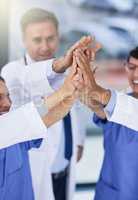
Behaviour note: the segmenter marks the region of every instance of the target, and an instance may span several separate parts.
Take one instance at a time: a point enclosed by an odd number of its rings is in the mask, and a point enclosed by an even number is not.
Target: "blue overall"
[[[93,119],[96,124],[103,129],[104,139],[104,147],[105,153],[101,171],[99,180],[96,187],[96,192],[94,200],[138,200],[138,132],[123,126],[116,123],[110,122],[106,120],[102,120],[98,117],[95,114]]]
[[[34,200],[34,196],[33,192],[31,175],[30,170],[28,154],[28,150],[29,150],[34,147],[36,148],[40,146],[42,140],[40,138],[39,140],[35,140],[14,145],[10,147],[0,150],[0,200]]]

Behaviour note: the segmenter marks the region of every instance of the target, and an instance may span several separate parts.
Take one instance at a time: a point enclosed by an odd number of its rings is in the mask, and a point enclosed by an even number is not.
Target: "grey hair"
[[[36,22],[40,23],[39,22],[51,21],[55,26],[58,31],[58,29],[59,23],[57,18],[54,13],[51,12],[40,8],[33,8],[29,10],[22,16],[20,23],[22,32],[24,33],[26,29],[27,26],[32,23],[38,23]]]

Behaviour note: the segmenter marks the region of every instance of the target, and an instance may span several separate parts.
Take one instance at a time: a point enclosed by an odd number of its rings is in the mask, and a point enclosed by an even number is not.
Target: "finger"
[[[83,37],[72,46],[69,50],[69,52],[71,52],[75,50],[76,48],[83,47],[90,45],[92,43],[93,39],[91,36],[85,36]]]
[[[98,41],[97,43],[96,41],[94,50],[95,52],[99,51],[102,47],[102,46]]]
[[[94,61],[96,56],[96,55],[95,51],[91,50],[91,61]]]
[[[75,74],[76,74],[77,70],[76,66],[72,66],[70,69],[68,77],[71,79]]]
[[[86,49],[85,53],[86,55],[88,60],[91,61],[91,51],[88,49]]]
[[[71,47],[70,47],[69,51],[72,52],[73,51],[78,47],[84,43],[86,39],[86,36],[83,37],[78,41]]]
[[[76,58],[77,63],[80,68],[82,76],[82,83],[83,81],[86,86],[88,84],[88,80],[86,70],[84,66],[78,58]],[[78,70],[79,70],[79,69],[78,68]]]
[[[98,66],[94,66],[94,69],[93,67],[92,71],[95,76],[95,74],[98,68]]]
[[[88,64],[88,60],[86,56],[82,50],[80,49],[78,49],[74,52],[76,52],[76,55],[84,65],[87,64]]]

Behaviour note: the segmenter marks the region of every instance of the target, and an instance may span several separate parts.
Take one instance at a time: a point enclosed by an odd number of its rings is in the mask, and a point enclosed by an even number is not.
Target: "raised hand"
[[[79,88],[79,90],[84,87],[84,82],[81,69],[77,67],[77,65],[75,57],[73,57],[73,61],[72,65],[70,69],[70,72],[66,78],[62,87],[66,96],[77,95],[76,93]]]
[[[65,71],[65,70],[71,66],[72,66],[73,58],[73,53],[75,49],[82,48],[85,50],[89,48],[92,44],[93,40],[91,36],[85,36],[83,37],[72,46],[69,49],[64,56],[58,59],[55,59],[54,63],[53,61],[53,70],[56,72],[61,73]]]
[[[107,91],[105,90],[96,83],[93,71],[91,69],[90,62],[89,60],[83,51],[84,50],[78,49],[74,52],[75,60],[76,58],[77,68],[80,68],[80,70],[81,70],[84,83],[84,87],[80,90],[80,88],[78,88],[78,92],[79,91],[81,95],[80,96],[80,100],[85,104],[90,107],[94,106],[93,105],[93,103],[94,103],[97,107],[97,103],[95,104],[95,100],[96,101],[102,104],[104,100],[105,103]]]

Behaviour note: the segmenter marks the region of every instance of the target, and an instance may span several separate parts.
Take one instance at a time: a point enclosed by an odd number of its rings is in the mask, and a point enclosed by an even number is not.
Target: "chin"
[[[51,55],[48,55],[50,56],[45,56],[41,57],[41,55],[38,59],[39,61],[43,61],[46,60],[51,59],[55,56]]]
[[[133,90],[133,94],[134,92],[137,96],[138,94],[138,87],[134,87]]]
[[[0,112],[0,116],[9,112],[10,111],[5,111],[7,112]]]

